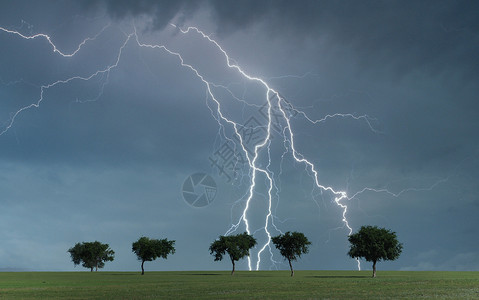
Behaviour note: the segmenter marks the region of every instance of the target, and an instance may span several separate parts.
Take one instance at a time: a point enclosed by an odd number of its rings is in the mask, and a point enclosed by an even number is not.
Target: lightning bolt
[[[117,53],[114,62],[100,70],[84,76],[75,76],[55,81],[41,86],[38,99],[31,104],[21,108],[12,114],[4,129],[0,131],[0,136],[6,133],[14,124],[19,115],[27,110],[40,107],[46,91],[57,86],[79,80],[88,81],[97,76],[104,76],[108,79],[110,72],[119,65],[125,47],[130,43],[134,43],[141,48],[162,51],[177,58],[180,66],[190,70],[205,86],[207,95],[214,104],[214,108],[208,106],[223,132],[226,126],[232,128],[235,136],[239,142],[239,147],[246,158],[249,169],[248,174],[249,182],[247,192],[235,204],[244,203],[244,207],[240,216],[224,234],[228,235],[236,231],[240,226],[244,226],[248,234],[254,234],[262,230],[266,236],[266,241],[259,246],[255,269],[259,270],[263,253],[268,250],[271,260],[275,265],[271,244],[272,231],[283,233],[275,224],[275,217],[273,213],[273,198],[279,199],[279,188],[276,184],[274,172],[270,168],[272,161],[271,149],[273,118],[273,111],[279,111],[283,123],[282,132],[283,144],[285,149],[281,158],[290,153],[292,158],[299,164],[303,165],[310,175],[316,188],[323,193],[329,194],[341,211],[341,221],[349,236],[354,231],[347,218],[348,208],[346,202],[351,200],[368,191],[380,193],[386,193],[394,197],[398,197],[405,192],[421,190],[410,188],[394,194],[386,189],[379,189],[365,188],[348,197],[347,192],[324,185],[320,182],[318,168],[296,148],[294,130],[291,122],[292,114],[288,111],[293,111],[312,124],[324,123],[333,118],[347,118],[359,121],[365,122],[371,131],[379,133],[371,123],[374,119],[366,115],[358,115],[346,113],[329,114],[320,119],[312,119],[303,111],[296,108],[283,97],[264,79],[248,74],[233,60],[217,41],[196,27],[190,27],[183,29],[175,25],[170,25],[183,35],[195,34],[209,42],[223,56],[226,67],[236,72],[244,79],[260,85],[264,91],[264,101],[266,105],[267,122],[265,126],[266,134],[255,144],[253,153],[248,152],[241,130],[243,126],[226,116],[222,108],[222,101],[215,95],[214,88],[222,87],[229,92],[228,88],[210,81],[194,66],[188,63],[179,52],[173,51],[161,44],[148,44],[141,41],[135,26],[131,33],[125,33],[125,38]],[[267,190],[267,207],[262,227],[255,231],[251,228],[249,217],[250,208],[257,190],[257,183],[260,177],[265,179]],[[70,58],[74,56],[88,43],[98,38],[110,25],[107,25],[94,36],[84,39],[75,50],[69,53],[60,50],[49,35],[41,33],[33,35],[26,35],[17,31],[0,27],[0,32],[13,35],[26,40],[45,39],[51,46],[53,52],[65,58]],[[259,161],[262,153],[266,153],[267,164],[262,167]],[[248,258],[248,270],[253,270],[251,254]],[[101,96],[106,81],[103,85],[97,98]],[[243,100],[231,94],[238,102]],[[432,190],[441,181],[428,188]],[[360,270],[360,261],[357,259],[357,266]]]
[[[312,163],[296,150],[290,116],[288,116],[284,107],[290,105],[280,95],[278,91],[270,87],[268,83],[259,77],[255,77],[246,73],[239,65],[234,63],[225,50],[212,38],[196,27],[189,27],[185,30],[179,29],[184,35],[193,30],[214,45],[224,56],[228,67],[235,70],[248,80],[260,83],[265,88],[265,98],[267,105],[267,113],[268,117],[267,126],[267,133],[264,139],[255,145],[254,150],[254,154],[250,157],[243,143],[242,135],[238,131],[238,125],[234,122],[225,118],[221,112],[220,104],[211,91],[210,87],[210,83],[206,82],[210,96],[217,104],[218,109],[218,113],[224,121],[233,125],[236,134],[240,141],[240,144],[247,158],[251,173],[251,182],[248,195],[243,212],[238,222],[229,229],[226,234],[233,232],[238,228],[241,222],[243,222],[248,233],[251,234],[249,223],[247,216],[251,201],[252,201],[256,184],[256,179],[258,172],[266,176],[268,184],[268,210],[265,219],[265,223],[264,230],[267,236],[267,242],[263,245],[258,253],[258,258],[256,269],[258,271],[261,260],[261,253],[271,244],[271,234],[269,230],[269,223],[273,221],[271,212],[273,183],[272,174],[265,168],[258,167],[257,161],[259,156],[259,151],[266,147],[271,142],[272,110],[274,105],[279,109],[286,123],[284,139],[285,144],[289,144],[293,157],[297,162],[305,165],[313,175],[315,185],[322,191],[329,192],[333,195],[335,203],[342,209],[342,221],[351,235],[353,231],[346,216],[348,207],[341,201],[348,199],[346,191],[337,191],[331,187],[322,185],[319,180],[318,172],[313,163]],[[327,118],[340,117],[351,117],[355,119],[365,119],[371,129],[372,127],[367,116],[361,116],[357,117],[351,114],[341,114],[329,115],[322,119],[318,120],[311,120],[303,111],[297,111],[308,119],[313,124],[326,121]],[[248,257],[248,268],[252,270],[250,257]],[[272,97],[277,99],[276,104],[272,103]],[[360,264],[358,259],[358,268],[360,268]],[[173,23],[173,27],[178,28]]]

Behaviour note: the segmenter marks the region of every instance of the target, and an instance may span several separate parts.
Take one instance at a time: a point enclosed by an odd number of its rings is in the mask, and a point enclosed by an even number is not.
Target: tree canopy
[[[306,254],[309,250],[308,248],[311,243],[303,233],[297,232],[291,232],[287,231],[285,234],[281,234],[272,238],[273,243],[280,252],[283,257],[288,260],[291,271],[291,276],[294,276],[294,271],[291,262],[296,260],[301,257],[302,254]]]
[[[394,260],[398,258],[402,251],[402,244],[397,239],[396,233],[384,228],[380,228],[376,226],[362,226],[358,232],[349,236],[350,248],[348,255],[353,258],[363,258],[369,262],[373,262],[373,277],[376,277],[376,262],[383,260]]]
[[[245,232],[244,233],[235,235],[227,236],[221,236],[211,244],[209,249],[211,255],[214,255],[216,261],[221,261],[224,255],[228,254],[232,263],[233,267],[231,275],[233,275],[235,271],[235,262],[249,255],[249,250],[254,247],[257,243],[256,239],[252,236]]]
[[[98,241],[93,242],[86,242],[78,243],[73,247],[68,250],[71,256],[74,265],[78,265],[81,263],[84,268],[90,268],[92,272],[94,267],[98,272],[98,268],[104,268],[105,262],[114,260],[114,251],[110,249],[108,244],[103,244]]]
[[[166,259],[169,254],[175,254],[174,240],[169,241],[168,239],[151,239],[147,237],[140,237],[136,242],[132,243],[132,250],[136,255],[141,262],[142,275],[144,275],[144,261],[151,261],[155,260],[160,257],[161,258]]]

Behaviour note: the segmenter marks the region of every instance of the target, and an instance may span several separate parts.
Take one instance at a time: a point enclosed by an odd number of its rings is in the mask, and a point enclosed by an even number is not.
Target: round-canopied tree
[[[294,276],[294,270],[292,265],[292,261],[296,260],[302,256],[300,255],[308,253],[308,248],[311,243],[303,233],[297,232],[292,232],[292,233],[288,231],[284,234],[279,235],[271,238],[273,243],[280,252],[283,257],[288,260],[291,272],[291,276]]]
[[[362,226],[358,232],[349,236],[350,248],[348,255],[353,258],[363,258],[367,261],[373,263],[373,277],[376,277],[376,262],[383,260],[396,260],[400,255],[402,251],[402,244],[397,239],[396,233],[384,228],[380,228],[376,226]]]
[[[248,255],[251,248],[255,246],[257,242],[255,238],[246,232],[245,233],[229,236],[221,236],[210,245],[210,254],[215,256],[215,261],[221,261],[226,253],[228,254],[231,260],[233,266],[232,270],[231,275],[234,275],[235,269],[235,261],[237,261]]]
[[[114,251],[110,249],[108,244],[103,244],[98,241],[93,242],[86,242],[78,243],[67,251],[71,254],[71,258],[75,266],[81,263],[83,267],[88,268],[93,272],[94,267],[97,272],[99,268],[104,268],[105,262],[114,260]]]
[[[147,237],[140,237],[136,242],[132,243],[132,250],[136,255],[141,262],[142,275],[144,275],[144,262],[149,261],[155,260],[160,257],[166,259],[169,254],[175,254],[174,240],[170,241],[166,239],[151,239]]]

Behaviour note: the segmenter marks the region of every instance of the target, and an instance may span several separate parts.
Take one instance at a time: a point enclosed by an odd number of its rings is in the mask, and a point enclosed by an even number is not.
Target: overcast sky
[[[288,231],[301,231],[313,242],[309,253],[295,263],[296,269],[358,269],[355,261],[347,256],[349,232],[333,193],[316,187],[309,166],[294,160],[291,144],[292,138],[297,153],[315,165],[320,185],[348,193],[346,218],[354,232],[364,225],[375,225],[393,230],[405,247],[398,261],[381,263],[378,269],[407,270],[479,270],[478,216],[479,212],[479,55],[479,2],[469,1],[10,1],[2,1],[0,16],[0,147],[0,270],[76,270],[66,250],[77,242],[98,240],[108,244],[116,253],[115,261],[106,264],[105,270],[139,270],[139,263],[131,250],[131,244],[141,236],[176,240],[176,255],[146,265],[147,270],[199,270],[230,269],[230,261],[215,262],[207,249],[212,241],[238,224],[235,234],[245,231],[245,223],[240,221],[250,189],[252,171],[244,161],[256,144],[263,142],[268,124],[266,88],[228,67],[225,56],[215,45],[194,31],[180,32],[193,25],[218,42],[244,73],[261,79],[283,96],[290,127],[273,106],[269,148],[263,147],[255,163],[274,179],[271,202],[273,217],[268,220],[268,231],[273,235]],[[269,201],[267,176],[258,173],[246,217],[259,245],[252,250],[251,263],[255,269],[259,251],[266,241],[265,224]],[[198,173],[208,175],[208,205],[190,203],[188,176]],[[289,268],[274,248],[261,253],[259,267],[264,270]],[[245,139],[245,154],[231,124],[219,118],[217,99],[224,117],[235,123]],[[204,191],[200,183],[191,193],[200,197]],[[43,36],[32,39],[24,38],[40,33],[48,35],[51,43]],[[200,76],[211,85],[213,100]],[[237,268],[249,269],[245,259]],[[178,54],[184,62],[197,70],[182,66]],[[370,263],[362,262],[363,269],[371,269]],[[166,49],[140,45],[164,45]],[[231,148],[237,156],[225,156]]]

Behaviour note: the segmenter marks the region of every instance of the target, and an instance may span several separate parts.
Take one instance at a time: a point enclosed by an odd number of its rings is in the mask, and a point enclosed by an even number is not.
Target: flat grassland
[[[239,271],[233,277],[226,271],[147,272],[142,276],[136,272],[0,272],[0,299],[379,299],[416,299],[420,298],[459,299],[479,299],[479,272],[424,272],[382,271],[378,270],[378,278],[371,278],[371,271],[297,271],[292,279],[287,271]]]

